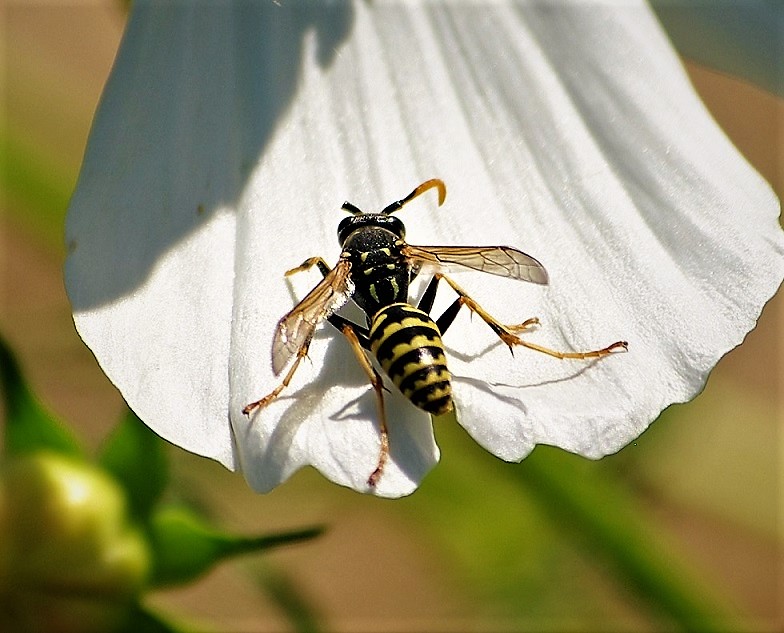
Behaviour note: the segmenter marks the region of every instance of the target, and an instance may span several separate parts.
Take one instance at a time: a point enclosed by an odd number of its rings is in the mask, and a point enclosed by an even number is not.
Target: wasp
[[[331,268],[322,257],[313,257],[285,273],[290,275],[316,266],[324,277],[292,310],[280,319],[275,330],[272,347],[272,369],[279,376],[290,362],[295,359],[279,385],[266,396],[244,407],[243,413],[247,415],[271,402],[288,386],[300,363],[306,356],[317,326],[325,319],[344,335],[375,391],[379,420],[381,446],[376,467],[366,482],[374,488],[390,455],[384,399],[384,381],[367,354],[372,354],[393,383],[412,404],[433,415],[442,415],[453,409],[452,388],[442,338],[463,305],[479,316],[510,349],[521,346],[562,359],[592,359],[628,349],[626,341],[619,341],[601,349],[584,352],[560,352],[521,339],[518,334],[539,324],[536,317],[515,325],[505,325],[493,317],[444,273],[453,268],[463,268],[542,285],[548,284],[548,274],[540,262],[519,250],[505,246],[416,246],[406,243],[404,223],[394,213],[428,190],[437,189],[439,207],[445,201],[446,187],[440,179],[424,181],[404,198],[390,204],[378,213],[366,213],[347,201],[341,207],[351,214],[339,223],[337,234],[342,250],[337,264]],[[457,295],[456,299],[435,321],[430,315],[440,280],[445,281]],[[410,303],[409,288],[412,281],[424,269],[433,270],[433,276],[416,306]],[[366,326],[359,325],[335,313],[350,297],[366,315]]]

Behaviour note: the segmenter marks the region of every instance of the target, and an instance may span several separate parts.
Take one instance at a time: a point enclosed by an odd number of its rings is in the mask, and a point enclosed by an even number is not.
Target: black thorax
[[[349,253],[351,265],[351,277],[355,286],[353,299],[368,316],[368,322],[382,307],[399,302],[408,302],[408,295],[410,271],[408,261],[401,251],[402,241],[400,235],[386,228],[369,223],[358,228],[347,235],[343,243],[343,251]]]

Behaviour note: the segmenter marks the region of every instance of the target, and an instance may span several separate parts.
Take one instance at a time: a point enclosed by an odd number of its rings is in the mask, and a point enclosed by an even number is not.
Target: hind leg
[[[625,351],[629,348],[627,341],[618,341],[606,347],[600,349],[581,352],[563,352],[525,341],[515,334],[538,324],[538,319],[534,318],[515,325],[505,325],[501,323],[487,312],[458,285],[448,277],[437,273],[434,278],[443,278],[457,294],[458,298],[436,322],[442,332],[450,325],[462,305],[481,317],[487,324],[512,351],[514,346],[521,346],[561,359],[582,359],[599,358],[618,351]]]

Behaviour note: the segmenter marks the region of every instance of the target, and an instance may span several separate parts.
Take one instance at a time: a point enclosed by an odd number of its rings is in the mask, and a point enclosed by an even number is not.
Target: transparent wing
[[[350,279],[351,264],[348,260],[341,259],[338,263],[309,294],[278,322],[272,343],[272,365],[274,373],[278,375],[302,346],[309,342],[317,325],[345,303],[350,296],[353,289]]]
[[[452,269],[456,267],[462,267],[509,278],[540,284],[548,284],[548,275],[542,264],[532,257],[512,247],[500,246],[489,247],[459,246],[415,246],[407,244],[402,247],[402,252],[412,263],[415,268],[433,267],[437,269]]]

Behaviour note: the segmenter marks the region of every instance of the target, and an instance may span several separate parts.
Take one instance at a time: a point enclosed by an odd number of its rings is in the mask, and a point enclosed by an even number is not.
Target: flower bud
[[[124,493],[114,480],[94,466],[52,453],[38,453],[11,459],[0,468],[0,630],[31,631],[108,631],[120,626],[144,583],[150,564],[149,552],[142,532],[129,521]]]

